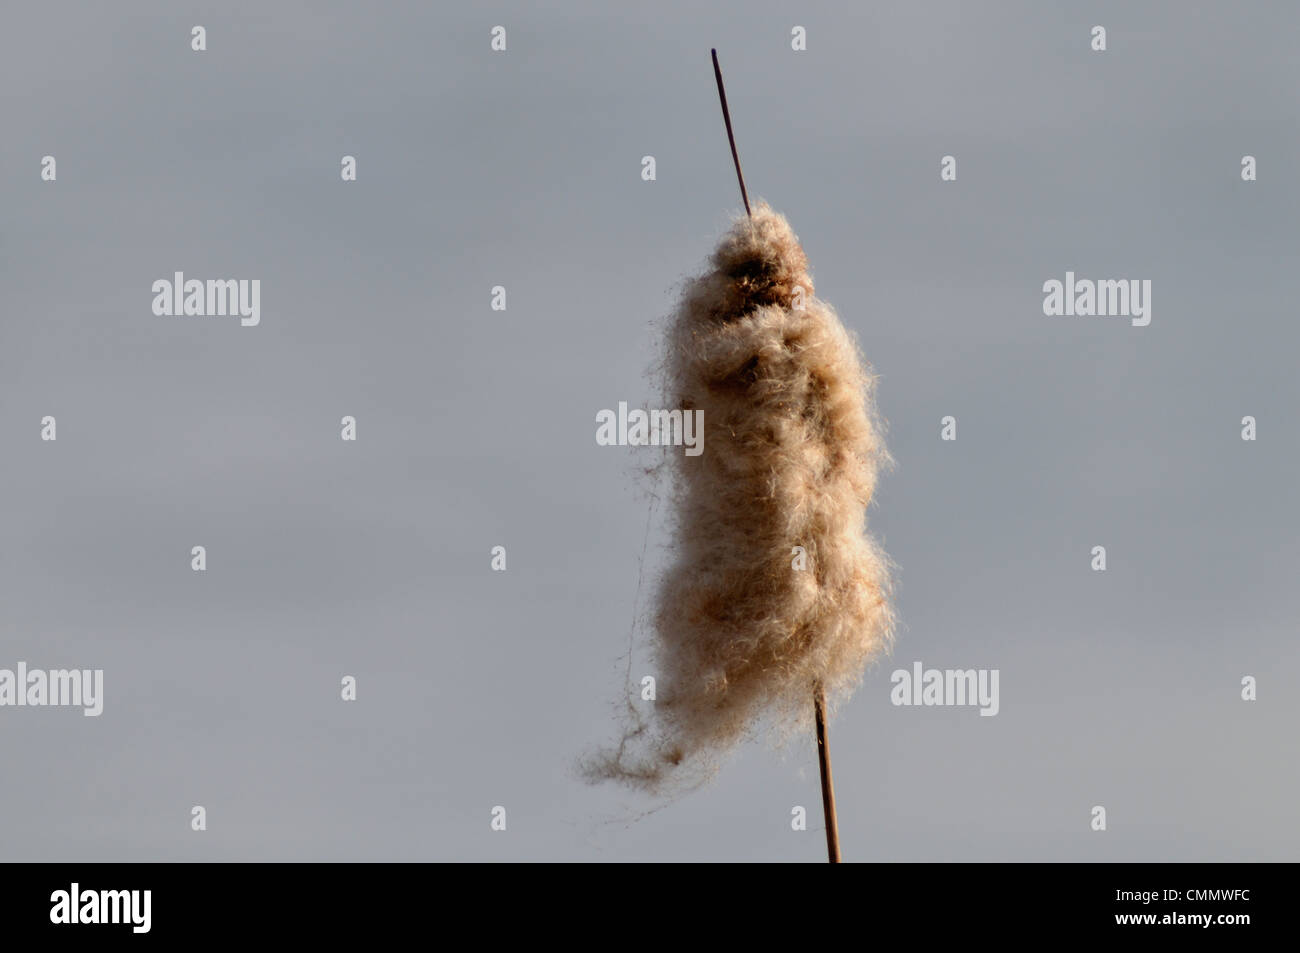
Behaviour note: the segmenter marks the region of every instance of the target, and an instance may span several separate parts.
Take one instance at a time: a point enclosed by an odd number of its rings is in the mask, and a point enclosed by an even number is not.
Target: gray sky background
[[[577,756],[613,735],[647,522],[649,449],[596,446],[596,411],[654,400],[655,327],[739,204],[707,53],[719,47],[749,190],[786,213],[806,245],[821,296],[835,305],[875,366],[896,469],[881,482],[871,524],[899,565],[900,640],[831,727],[844,853],[849,860],[1300,860],[1296,618],[1300,615],[1295,277],[1300,125],[1299,12],[1274,4],[645,4],[285,4],[8,4],[0,31],[0,303],[0,666],[104,668],[106,710],[0,709],[0,858],[12,860],[358,859],[819,860],[824,856],[814,746],[744,748],[711,786],[636,821],[650,801],[577,779]],[[1001,670],[1001,712],[891,706],[888,673],[913,664]],[[1041,283],[1065,274],[1153,280],[1152,322],[1043,316]],[[261,278],[262,320],[154,317],[150,284],[179,270],[194,278]],[[660,508],[650,533],[646,586],[667,555]],[[489,52],[489,28],[507,26],[508,53]],[[1259,182],[1240,181],[1241,155],[1258,156]],[[1109,51],[1089,51],[1091,25],[1107,26]],[[957,156],[958,181],[939,182],[941,155]],[[508,572],[489,571],[489,548],[507,546]],[[358,676],[358,702],[338,699],[343,674]],[[339,181],[342,155],[358,157],[358,182]],[[957,442],[939,441],[939,418],[958,417]],[[790,831],[791,806],[808,807],[809,831]],[[338,439],[343,414],[358,418],[357,443]],[[1259,677],[1259,701],[1239,700],[1245,674]],[[192,25],[207,27],[208,52],[189,50]],[[792,25],[808,28],[808,52],[790,51]],[[45,414],[58,417],[57,443],[38,439]],[[1108,809],[1107,832],[1088,829],[1093,804]],[[508,831],[488,829],[493,805],[508,808]],[[208,547],[208,572],[188,568],[195,544]],[[189,830],[193,804],[207,807],[208,831]],[[58,182],[39,180],[44,154],[57,157]],[[1260,422],[1255,444],[1238,437],[1244,414]],[[489,310],[495,284],[508,287],[508,311]],[[1108,572],[1088,568],[1096,544],[1108,547]],[[640,180],[641,156],[656,156],[658,181]]]

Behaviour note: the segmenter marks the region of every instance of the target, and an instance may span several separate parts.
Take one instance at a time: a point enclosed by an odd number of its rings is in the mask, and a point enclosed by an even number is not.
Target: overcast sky
[[[638,819],[655,801],[580,781],[574,761],[615,734],[629,636],[669,544],[646,477],[654,449],[596,446],[598,410],[654,402],[658,326],[739,205],[708,56],[718,46],[749,189],[788,215],[814,265],[818,294],[836,306],[874,366],[896,468],[881,481],[870,522],[899,566],[899,642],[831,725],[843,850],[847,860],[1297,860],[1300,769],[1295,749],[1300,483],[1295,300],[1300,12],[1274,4],[898,3],[431,4],[9,4],[0,25],[0,180],[5,218],[0,243],[0,668],[103,668],[104,712],[0,707],[0,859],[821,860],[824,848],[814,746],[745,746],[710,786]],[[1000,670],[1000,713],[890,705],[890,671],[925,666]],[[262,321],[153,315],[151,283],[173,276],[260,279]],[[1152,320],[1043,316],[1043,282],[1077,276],[1152,280]],[[1092,25],[1107,27],[1107,52],[1090,51]],[[809,831],[790,830],[794,805],[808,808]],[[340,180],[342,156],[357,157],[357,182]],[[344,414],[359,422],[355,444],[339,439]],[[1258,158],[1258,182],[1240,179],[1245,154]],[[489,50],[495,24],[507,27],[507,51]],[[940,182],[940,157],[951,154],[958,180]],[[340,699],[342,676],[357,677],[357,701]],[[189,49],[193,25],[206,27],[207,51]],[[791,51],[792,26],[807,28],[807,51]],[[1242,416],[1258,419],[1258,440],[1241,440]],[[190,570],[194,545],[207,547],[207,571]],[[1258,701],[1240,699],[1245,675],[1258,678]],[[1107,808],[1107,831],[1089,829],[1095,804]],[[57,417],[57,441],[39,439],[44,416]],[[958,440],[939,440],[945,415],[957,418]],[[191,831],[192,806],[207,809],[207,831]],[[507,571],[490,570],[495,545],[507,547]],[[56,157],[57,181],[41,181],[44,155]],[[496,805],[507,808],[507,831],[489,829]],[[1090,569],[1095,545],[1106,546],[1107,571]],[[495,285],[507,288],[507,310],[489,307]]]

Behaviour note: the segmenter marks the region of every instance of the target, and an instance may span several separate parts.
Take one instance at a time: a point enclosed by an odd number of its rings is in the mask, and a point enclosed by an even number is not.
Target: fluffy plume
[[[816,298],[804,252],[785,218],[760,202],[722,238],[705,273],[689,281],[668,331],[667,406],[704,410],[704,453],[695,457],[673,452],[674,561],[660,581],[653,617],[658,694],[652,721],[638,721],[615,750],[589,764],[589,773],[658,791],[668,781],[705,780],[735,743],[765,725],[780,739],[797,730],[811,733],[813,686],[822,685],[831,708],[854,690],[870,660],[889,648],[892,635],[888,560],[866,534],[866,513],[880,466],[888,461],[872,407],[872,384],[853,339],[830,306]],[[806,551],[806,569],[794,569],[797,546]]]

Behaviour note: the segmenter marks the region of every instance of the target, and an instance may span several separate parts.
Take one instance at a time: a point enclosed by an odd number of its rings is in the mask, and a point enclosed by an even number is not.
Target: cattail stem
[[[828,863],[841,863],[835,800],[827,735],[825,711],[826,704],[824,690],[820,684],[814,687],[815,720],[828,855]]]
[[[825,694],[822,686],[818,683],[814,688],[814,700],[816,732],[828,853],[828,862],[841,863],[835,802],[825,716]],[[740,189],[747,216],[753,219],[736,145],[722,76],[716,49],[711,49],[712,60],[719,97],[728,139]]]
[[[712,49],[712,59],[726,130],[742,196],[747,215],[752,218],[747,192],[735,143],[726,95],[717,55],[716,49]]]

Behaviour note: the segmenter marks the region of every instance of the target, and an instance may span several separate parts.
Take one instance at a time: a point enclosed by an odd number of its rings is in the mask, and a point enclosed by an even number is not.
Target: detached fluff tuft
[[[654,616],[657,693],[653,719],[627,732],[617,750],[588,764],[588,773],[657,791],[669,781],[707,780],[728,750],[763,724],[782,739],[793,731],[811,732],[814,685],[824,687],[830,708],[853,692],[870,660],[890,648],[893,627],[888,559],[866,535],[866,514],[880,466],[888,461],[872,407],[872,383],[852,338],[829,305],[815,298],[804,252],[785,218],[760,202],[723,237],[705,274],[689,281],[668,332],[668,406],[703,411],[703,453],[695,457],[672,450],[675,499],[673,562],[660,582]],[[797,546],[806,553],[806,568],[795,569]]]

